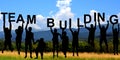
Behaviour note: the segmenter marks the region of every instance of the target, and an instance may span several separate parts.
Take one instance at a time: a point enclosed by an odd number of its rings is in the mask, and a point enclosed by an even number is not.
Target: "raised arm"
[[[62,34],[64,32],[65,28],[62,28]]]
[[[106,30],[108,29],[109,25],[109,21],[107,21],[107,25]]]
[[[22,30],[24,27],[24,23],[22,21]]]
[[[12,26],[11,22],[8,23],[10,24],[9,26],[10,32],[12,30]]]
[[[71,28],[70,29],[70,30],[72,33],[73,35],[73,32]]]
[[[98,19],[99,28],[102,29],[101,25],[99,20]]]
[[[63,33],[61,34],[58,33],[58,35],[59,35],[62,40],[63,38]]]
[[[119,33],[119,29],[120,31],[119,25],[118,23],[118,35]]]
[[[94,28],[96,28],[97,23],[95,19],[95,22],[94,20],[95,24]]]
[[[89,30],[90,28],[86,26],[86,22],[85,24],[85,28]]]
[[[5,20],[3,20],[3,29],[5,32]]]
[[[25,28],[26,32],[27,31],[28,23],[28,21]]]
[[[78,29],[78,33],[79,35],[80,28],[79,26]]]
[[[65,29],[63,27],[62,29],[62,34],[60,35],[61,39],[63,38],[63,34]]]
[[[114,25],[116,24],[113,24],[112,27],[112,32],[114,29]]]
[[[34,44],[35,44],[39,42],[39,40],[40,39],[36,40],[36,43],[34,40]]]
[[[22,21],[22,33],[24,28],[24,23]]]
[[[52,27],[50,27],[51,33],[53,34],[54,33],[52,29]]]
[[[32,40],[34,44],[34,34],[32,32]]]

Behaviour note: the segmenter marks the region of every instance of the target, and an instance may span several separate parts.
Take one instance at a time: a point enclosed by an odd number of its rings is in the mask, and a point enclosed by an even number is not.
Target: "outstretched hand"
[[[29,24],[29,22],[27,20],[27,24]]]
[[[62,31],[66,30],[64,29],[66,28],[62,28]]]
[[[109,21],[106,22],[109,23]]]
[[[36,44],[34,41],[33,44]]]
[[[100,20],[97,21],[100,22]]]
[[[93,21],[96,22],[96,20]]]

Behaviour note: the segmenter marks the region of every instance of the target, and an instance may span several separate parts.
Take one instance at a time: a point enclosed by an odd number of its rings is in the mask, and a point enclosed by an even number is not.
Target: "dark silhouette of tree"
[[[25,59],[27,56],[27,50],[29,46],[30,56],[31,59],[32,57],[32,40],[34,43],[34,34],[32,32],[32,27],[29,27],[27,30],[28,25],[28,21],[27,24],[25,28],[26,32],[25,45]]]
[[[98,21],[100,30],[100,51],[102,51],[102,42],[104,41],[105,42],[107,53],[108,51],[108,47],[106,35],[107,30],[109,26],[109,21],[107,21],[107,26],[105,27],[106,26],[101,26],[100,23],[99,19]]]
[[[78,39],[80,27],[78,27],[78,31],[74,31],[74,33],[72,30],[70,26],[70,30],[72,34],[73,39],[72,42],[73,55],[74,57],[74,52],[76,48],[77,57],[78,55],[78,48],[79,44],[78,46],[79,42],[78,44]]]
[[[13,51],[11,39],[12,37],[11,33],[12,25],[10,21],[9,22],[9,28],[7,27],[5,27],[5,20],[3,20],[3,28],[5,40],[4,43],[4,49],[3,47],[2,54],[7,47],[8,46],[11,51]]]
[[[93,26],[93,24],[91,24],[90,27],[87,27],[85,22],[85,28],[89,30],[88,43],[89,44],[94,48],[94,42],[95,34],[96,26],[96,22],[95,20],[95,26]]]
[[[55,48],[57,52],[57,58],[58,56],[58,50],[59,46],[58,37],[60,34],[58,33],[56,28],[54,29],[54,33],[51,26],[50,29],[53,36],[52,40],[53,42],[53,59],[55,55]]]
[[[113,44],[114,56],[116,52],[118,56],[118,50],[119,38],[118,40],[119,36],[119,25],[118,23],[118,28],[115,28],[114,25],[114,23],[112,27],[113,35]]]
[[[66,29],[62,28],[62,37],[61,35],[62,43],[62,50],[65,56],[66,59],[67,56],[66,55],[68,48],[69,43],[69,39],[67,35],[66,31],[63,31]]]
[[[19,26],[18,29],[15,30],[16,34],[16,45],[18,52],[19,56],[20,54],[21,42],[22,39],[23,27],[24,26],[22,22],[22,26]]]
[[[38,45],[36,49],[35,48],[36,58],[35,59],[39,58],[38,57],[38,55],[39,51],[41,55],[41,59],[43,59],[43,53],[46,45],[43,38],[41,38],[34,43],[38,43]]]

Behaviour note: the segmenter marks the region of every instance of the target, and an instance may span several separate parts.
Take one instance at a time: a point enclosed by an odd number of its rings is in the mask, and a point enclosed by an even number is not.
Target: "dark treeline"
[[[81,52],[93,52],[100,53],[99,49],[100,51],[99,40],[100,39],[95,39],[95,43],[94,41],[95,45],[95,49],[93,51],[93,49],[87,42],[87,40],[79,40],[79,46],[78,51]],[[52,52],[53,47],[52,46],[52,41],[46,41],[45,44],[46,42],[46,46],[44,52]],[[108,43],[108,49],[109,53],[113,53],[114,52],[113,47],[113,42],[111,38],[109,39],[107,40],[109,40]],[[72,41],[69,41],[69,43],[68,52],[72,52]],[[4,45],[4,40],[2,39],[0,39],[0,44],[1,48],[0,46],[0,51],[1,51]],[[25,50],[25,42],[22,42],[21,45],[21,51],[24,52]],[[13,48],[16,52],[17,51],[16,42],[14,41],[12,41]],[[59,49],[58,47],[59,52],[62,51],[62,42],[59,42]],[[37,44],[34,44],[32,49],[33,51],[34,53],[35,51],[36,46],[37,48]],[[102,45],[103,47],[104,52],[106,52],[105,44]],[[120,48],[120,44],[118,45],[119,47],[117,48]],[[118,52],[120,52],[120,49],[118,49]],[[10,50],[8,48],[5,50]],[[120,39],[120,38],[119,37],[119,39]],[[12,52],[11,51],[11,53],[12,53]]]

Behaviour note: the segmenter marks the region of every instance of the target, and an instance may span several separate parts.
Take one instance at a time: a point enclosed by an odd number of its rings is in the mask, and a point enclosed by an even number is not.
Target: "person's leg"
[[[118,56],[118,41],[116,45],[116,51]]]
[[[28,46],[28,42],[25,42],[25,59],[27,56],[27,52]]]
[[[18,52],[20,55],[21,47],[21,41],[19,41],[19,45]]]
[[[56,44],[57,48],[56,46],[57,54],[57,58],[58,56],[58,52],[59,44]]]
[[[88,44],[90,44],[90,37],[88,35]]]
[[[10,49],[12,53],[13,50],[11,41],[9,41],[8,45],[9,47],[9,51]]]
[[[43,51],[39,52],[41,53],[41,59],[43,59]]]
[[[107,52],[108,52],[108,48],[107,39],[104,40],[105,43]]]
[[[55,44],[53,42],[53,59],[55,56]]]
[[[64,53],[65,47],[63,43],[62,44],[62,51],[64,55]]]
[[[78,51],[78,47],[79,49],[78,44],[77,42],[76,45],[76,50],[77,56],[79,56]]]
[[[62,51],[65,57],[65,47],[66,46],[62,45]]]
[[[30,41],[29,46],[30,54],[30,58],[32,58],[32,43]]]
[[[100,40],[100,52],[102,52],[102,44],[103,40],[101,38]]]
[[[117,52],[117,44],[115,44],[115,55]]]
[[[91,43],[94,50],[95,45],[94,42],[94,37],[90,40],[93,41]]]
[[[2,50],[2,53],[4,53],[5,48],[6,50],[7,45],[7,41],[4,41],[4,46]]]
[[[115,56],[115,43],[113,43],[113,48],[114,52],[113,52]]]
[[[16,38],[16,45],[18,53],[19,55],[19,50],[18,41]]]
[[[73,55],[74,57],[75,46],[73,43],[72,48]]]
[[[35,51],[36,55],[36,58],[35,59],[39,58],[38,57],[38,51],[37,47]]]
[[[64,50],[65,59],[67,57],[66,52],[67,54],[67,47],[65,47]]]

